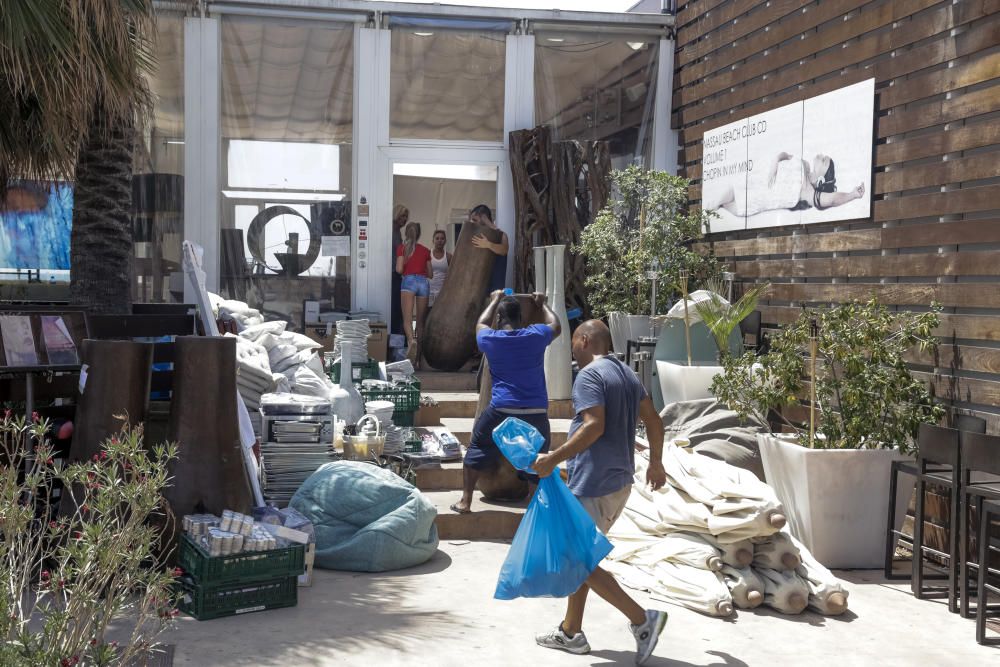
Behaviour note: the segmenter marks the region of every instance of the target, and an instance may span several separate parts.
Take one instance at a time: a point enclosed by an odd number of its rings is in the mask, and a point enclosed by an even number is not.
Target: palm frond
[[[711,291],[709,300],[696,305],[696,310],[704,323],[714,337],[721,355],[726,356],[729,351],[728,341],[731,334],[739,324],[755,310],[761,296],[770,288],[770,283],[762,283],[746,291],[734,304],[728,304],[718,293]]]
[[[76,155],[96,105],[115,118],[144,111],[150,102],[144,78],[152,64],[153,9],[151,0],[0,0],[0,120],[0,193],[10,178],[71,178]]]

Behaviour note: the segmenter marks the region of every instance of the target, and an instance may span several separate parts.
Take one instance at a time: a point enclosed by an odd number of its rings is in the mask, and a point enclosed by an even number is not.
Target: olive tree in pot
[[[873,299],[805,313],[772,338],[769,353],[758,357],[748,353],[736,358],[723,358],[725,373],[716,377],[712,390],[719,400],[744,416],[752,416],[766,423],[776,415],[785,434],[761,434],[758,439],[766,478],[786,507],[791,530],[825,566],[841,568],[873,568],[881,566],[888,504],[888,481],[891,462],[910,454],[920,423],[938,423],[944,414],[924,383],[911,374],[904,357],[910,349],[932,350],[937,344],[932,332],[939,322],[937,306],[924,313],[892,312]],[[804,403],[811,398],[805,427],[781,414],[782,409]],[[897,516],[901,523],[912,485],[897,496]]]
[[[688,180],[660,171],[650,171],[634,165],[611,175],[617,195],[582,232],[580,244],[572,250],[585,256],[587,269],[585,281],[588,303],[595,317],[607,317],[615,351],[624,353],[627,340],[650,335],[651,284],[648,274],[655,267],[659,287],[655,309],[657,313],[664,313],[671,299],[679,293],[680,272],[686,269],[696,285],[722,273],[715,256],[699,254],[690,247],[692,242],[702,238],[713,213],[688,210]]]

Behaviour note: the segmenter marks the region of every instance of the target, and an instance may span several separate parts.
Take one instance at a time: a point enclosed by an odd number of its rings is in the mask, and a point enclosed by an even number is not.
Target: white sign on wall
[[[870,216],[873,140],[874,78],[841,89],[740,120],[704,133],[702,164],[702,206],[719,214],[711,223],[711,232],[730,231],[865,218]]]

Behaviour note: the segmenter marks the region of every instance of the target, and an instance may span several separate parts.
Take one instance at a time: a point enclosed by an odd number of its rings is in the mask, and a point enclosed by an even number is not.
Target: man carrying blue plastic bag
[[[634,472],[634,447],[637,422],[640,418],[645,425],[650,447],[647,482],[655,491],[665,484],[666,476],[662,463],[663,423],[634,371],[610,355],[611,337],[607,326],[597,320],[590,320],[577,327],[572,340],[572,352],[581,369],[573,387],[574,416],[568,439],[561,447],[538,456],[532,467],[543,478],[549,476],[560,462],[568,461],[568,487],[579,500],[601,532],[606,533],[624,510],[631,490]],[[565,618],[555,630],[535,637],[539,645],[578,654],[590,652],[590,646],[581,628],[587,595],[591,589],[625,615],[637,644],[636,664],[642,664],[650,657],[667,620],[667,612],[643,609],[623,590],[610,573],[597,566],[583,585],[569,597]]]

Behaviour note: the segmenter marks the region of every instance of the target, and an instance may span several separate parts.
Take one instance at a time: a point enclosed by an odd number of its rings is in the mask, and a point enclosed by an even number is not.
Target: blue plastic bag
[[[530,468],[544,444],[544,436],[534,427],[522,420],[512,417],[508,417],[493,430],[493,438],[499,449],[515,468],[522,471],[532,472]]]
[[[511,547],[501,569],[494,598],[507,600],[522,597],[565,597],[577,591],[598,565],[612,551],[612,544],[598,530],[590,516],[562,480],[558,468],[550,476],[542,479],[513,539]],[[514,466],[524,470],[534,461],[544,439],[538,431],[521,420],[510,417],[494,430],[494,441]]]

